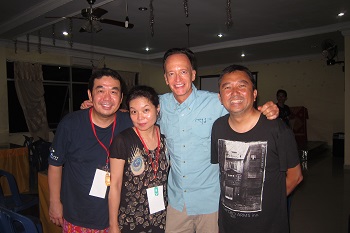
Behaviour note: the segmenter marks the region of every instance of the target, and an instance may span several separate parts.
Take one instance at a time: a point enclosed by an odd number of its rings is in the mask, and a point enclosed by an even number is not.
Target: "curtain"
[[[134,72],[118,71],[117,71],[120,75],[125,83],[126,87],[126,92],[128,92],[135,84],[136,86],[136,74],[138,74]]]
[[[14,62],[14,73],[15,87],[18,98],[24,114],[29,131],[34,140],[41,138],[49,142],[49,128],[47,119],[46,108],[44,97],[44,90],[43,81],[42,68],[41,64],[34,64],[23,62]]]

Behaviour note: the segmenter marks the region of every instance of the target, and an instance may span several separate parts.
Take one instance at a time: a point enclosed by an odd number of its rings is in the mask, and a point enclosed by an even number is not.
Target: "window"
[[[50,129],[55,130],[61,119],[68,113],[80,109],[80,105],[84,100],[88,99],[87,91],[88,85],[88,81],[91,75],[92,70],[87,68],[72,67],[45,65],[42,66],[43,78],[43,82],[45,94],[44,97],[46,106],[47,118]],[[28,130],[23,112],[17,97],[14,81],[14,62],[7,62],[7,69],[8,101],[9,127],[10,133],[28,132]]]
[[[91,75],[92,69],[90,68],[47,65],[42,65],[44,91],[45,91],[44,96],[45,100],[48,124],[51,130],[55,130],[57,127],[61,119],[68,113],[74,111],[79,110],[82,102],[88,99],[87,88],[88,90],[88,82]],[[28,130],[23,112],[19,102],[15,88],[14,77],[14,62],[7,62],[7,75],[8,97],[9,133],[28,132]],[[118,71],[128,86],[128,88],[138,84],[138,73],[122,71]]]

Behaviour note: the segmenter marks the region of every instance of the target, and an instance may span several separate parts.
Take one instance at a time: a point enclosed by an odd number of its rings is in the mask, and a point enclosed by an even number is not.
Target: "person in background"
[[[219,233],[233,232],[240,233],[289,233],[287,206],[287,197],[303,179],[301,170],[296,142],[292,130],[279,120],[269,120],[253,107],[257,95],[257,91],[253,83],[253,76],[248,68],[238,65],[232,65],[224,69],[219,79],[219,97],[222,104],[229,113],[215,121],[212,128],[211,141],[211,162],[220,166],[220,180],[221,192],[219,210]]]
[[[160,95],[160,116],[158,123],[162,132],[166,138],[170,159],[170,167],[168,181],[168,202],[166,222],[166,233],[173,233],[207,233],[218,232],[218,211],[220,190],[218,165],[210,163],[210,138],[212,125],[217,118],[227,114],[227,112],[218,99],[218,94],[197,89],[193,83],[196,78],[196,61],[195,54],[187,48],[172,48],[165,52],[163,59],[164,78],[172,93]],[[278,107],[271,101],[257,108],[270,119],[275,119],[278,115]],[[81,108],[86,108],[92,105],[90,101],[82,102]]]
[[[111,185],[109,195],[109,205],[110,233],[131,232],[139,233],[141,232],[164,233],[165,229],[167,197],[167,185],[168,169],[167,152],[165,143],[165,139],[156,123],[160,111],[159,98],[156,92],[153,88],[146,86],[136,86],[129,91],[126,102],[134,127],[125,130],[115,137],[110,148],[111,157],[110,161],[111,177]]]
[[[287,93],[285,90],[281,89],[279,89],[276,94],[277,102],[276,104],[279,109],[279,115],[278,117],[282,119],[287,125],[288,126],[290,127],[290,122],[289,122],[291,114],[291,112],[289,106],[285,104],[285,102],[288,98],[287,97]]]
[[[122,80],[120,76],[116,71],[109,69],[101,69],[92,73],[89,81],[88,92],[89,99],[93,104],[92,108],[71,113],[64,117],[59,124],[53,141],[49,158],[48,178],[50,198],[49,205],[49,216],[51,221],[56,224],[63,227],[63,232],[108,232],[109,221],[108,217],[107,182],[109,175],[107,164],[109,159],[109,147],[115,135],[127,128],[132,127],[132,123],[128,113],[117,111],[123,98]]]

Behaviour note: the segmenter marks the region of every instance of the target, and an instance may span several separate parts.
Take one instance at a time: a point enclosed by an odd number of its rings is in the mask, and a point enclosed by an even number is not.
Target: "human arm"
[[[86,100],[81,104],[80,109],[85,109],[89,108],[93,106],[93,102],[89,100]]]
[[[113,158],[111,158],[110,161],[111,180],[110,189],[108,200],[109,212],[109,222],[110,226],[109,233],[119,233],[121,232],[119,227],[118,220],[118,216],[120,204],[121,192],[121,191],[124,169],[125,160]]]
[[[48,170],[48,179],[50,199],[49,202],[49,216],[51,221],[55,224],[59,226],[63,226],[63,207],[60,198],[61,185],[62,177],[62,166],[57,166],[49,165]]]
[[[279,110],[276,104],[271,101],[269,101],[262,106],[258,106],[258,110],[267,117],[267,119],[271,120],[276,119],[279,115]]]
[[[298,165],[292,168],[289,168],[286,173],[286,185],[287,197],[303,179],[303,177],[300,164],[298,164]]]

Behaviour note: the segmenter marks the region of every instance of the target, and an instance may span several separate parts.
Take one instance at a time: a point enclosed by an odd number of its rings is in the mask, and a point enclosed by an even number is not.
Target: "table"
[[[16,180],[19,191],[21,193],[30,191],[29,178],[29,168],[28,151],[28,147],[18,147],[20,148],[6,149],[0,149],[0,169],[4,170],[13,174]],[[4,195],[11,195],[10,189],[3,176],[0,180],[3,189]]]
[[[54,224],[50,221],[48,212],[49,204],[49,192],[48,181],[47,172],[39,172],[38,175],[38,184],[39,202],[40,221],[42,222],[43,233],[60,233],[62,232],[62,228]]]

